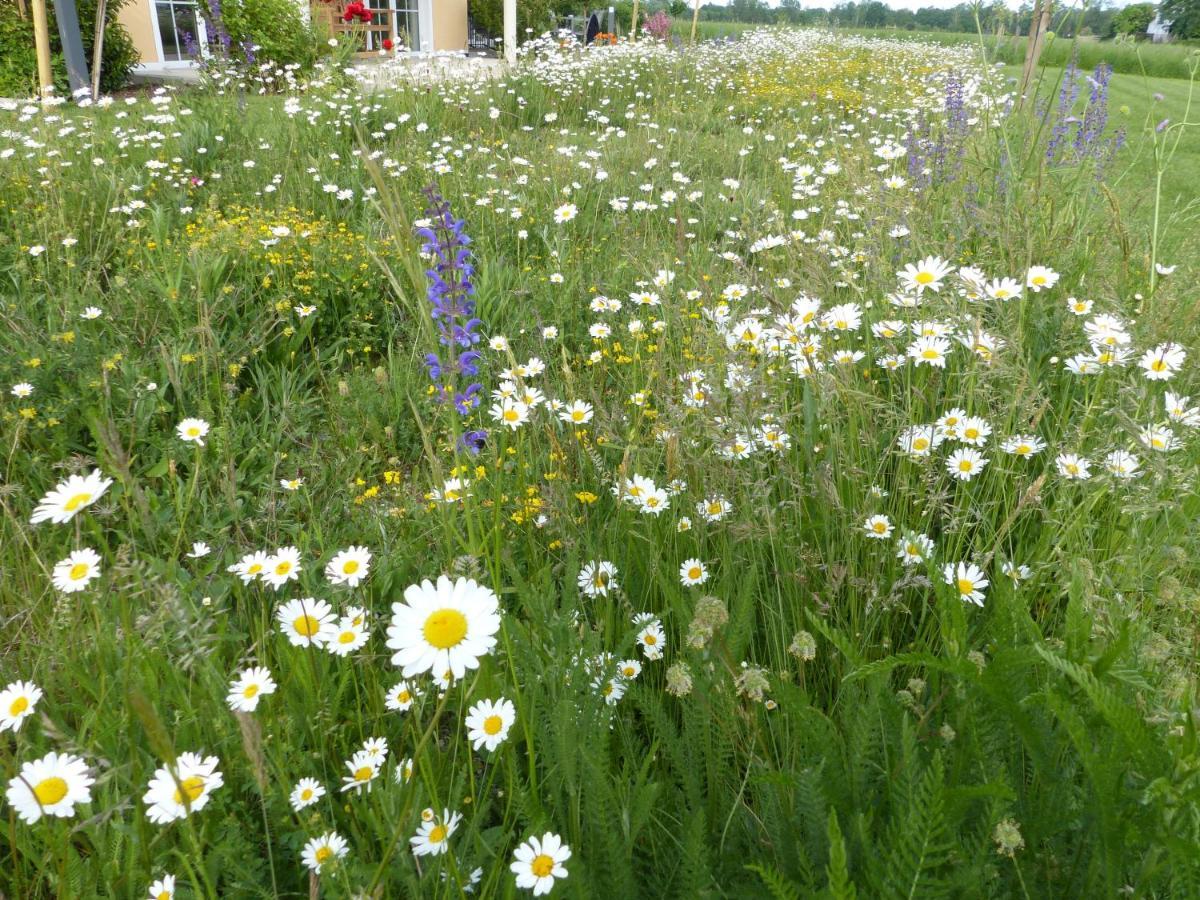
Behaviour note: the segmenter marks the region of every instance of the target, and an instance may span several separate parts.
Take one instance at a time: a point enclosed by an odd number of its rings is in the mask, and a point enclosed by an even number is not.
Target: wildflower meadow
[[[524,44],[517,68],[494,77],[365,78],[340,57],[307,71],[270,64],[210,72],[198,88],[160,88],[91,102],[0,102],[0,896],[16,898],[499,897],[1200,897],[1200,745],[1196,736],[1200,584],[1199,172],[1177,170],[1195,136],[1195,56],[1171,112],[1149,87],[1136,113],[1110,104],[1111,69],[1045,69],[1027,92],[985,49],[786,28],[747,32],[740,40],[681,46],[664,35],[585,48],[548,37]]]

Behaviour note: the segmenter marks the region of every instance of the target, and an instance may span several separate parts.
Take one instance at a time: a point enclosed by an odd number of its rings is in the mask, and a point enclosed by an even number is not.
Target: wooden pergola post
[[[694,45],[696,40],[697,29],[699,12],[700,12],[700,0],[695,0],[693,14],[691,29],[690,43]]]
[[[53,78],[52,74],[46,0],[31,0],[31,12],[33,20],[39,84],[39,92],[43,97],[51,95],[53,89]]]

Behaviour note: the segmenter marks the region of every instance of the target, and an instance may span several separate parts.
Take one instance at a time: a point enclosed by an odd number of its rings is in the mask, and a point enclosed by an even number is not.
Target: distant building
[[[1155,17],[1147,27],[1146,34],[1149,39],[1154,43],[1161,43],[1170,41],[1171,37],[1169,29],[1171,23],[1162,19],[1161,14],[1156,13]]]

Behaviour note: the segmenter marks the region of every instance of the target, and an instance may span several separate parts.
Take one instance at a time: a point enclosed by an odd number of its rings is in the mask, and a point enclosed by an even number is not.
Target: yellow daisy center
[[[333,856],[333,850],[327,845],[323,845],[317,849],[314,855],[315,860],[319,865],[323,864]]]
[[[279,576],[283,576],[289,573],[292,567],[292,562],[285,560],[276,564],[275,569],[275,574]]]
[[[964,472],[968,472],[973,468],[973,464],[969,459],[964,459],[959,461],[958,467],[960,471]]]
[[[550,875],[554,867],[554,860],[548,855],[544,854],[540,854],[533,859],[530,865],[530,870],[535,877],[541,878]]]
[[[68,794],[68,784],[63,778],[52,776],[41,781],[34,787],[33,792],[40,805],[44,806],[51,806],[60,802]]]
[[[308,615],[303,615],[293,620],[293,627],[296,632],[304,637],[312,637],[319,629],[320,625],[317,619]]]
[[[647,634],[643,639],[645,644],[652,646],[657,643],[657,637],[653,634]]]
[[[22,695],[16,698],[11,704],[9,710],[9,714],[14,717],[21,714],[29,708],[29,701],[27,697]]]
[[[301,799],[305,801],[309,800],[313,797],[313,792],[311,788],[305,788],[301,793]]]
[[[76,581],[83,579],[88,573],[90,569],[89,564],[80,562],[73,565],[69,571],[69,576],[71,580]]]
[[[440,843],[446,839],[447,835],[447,828],[443,825],[436,825],[430,832],[428,838],[431,843]]]
[[[928,448],[929,444],[928,440],[924,438],[919,438],[914,441],[913,446],[915,450],[924,450]]]
[[[503,419],[507,422],[513,422],[519,420],[519,413],[514,409],[506,409],[503,413]]]
[[[702,574],[702,569],[696,565],[688,569],[687,574],[688,578],[691,579],[696,580],[700,578]],[[880,526],[875,526],[878,531]]]
[[[917,273],[915,280],[918,284],[927,285],[934,281],[934,277],[932,273],[925,271]]]
[[[968,579],[962,578],[957,580],[957,587],[961,595],[962,594],[971,594],[975,589],[974,582]]]
[[[468,626],[467,620],[463,613],[455,609],[445,608],[435,611],[427,618],[423,627],[423,634],[427,642],[438,649],[448,649],[455,646],[461,642],[467,634]]]
[[[185,802],[185,795],[189,803],[197,800],[204,793],[204,779],[199,776],[193,776],[184,779],[176,790],[173,798],[175,803],[182,804]]]
[[[92,494],[88,492],[83,492],[75,495],[68,499],[64,506],[64,510],[68,512],[74,512],[91,500]]]
[[[256,696],[260,690],[260,686],[257,684],[249,684],[242,691],[244,698],[250,699]]]
[[[922,351],[922,357],[929,360],[936,359],[940,356],[939,352],[935,349],[929,348]]]
[[[190,437],[198,437],[200,433],[200,429],[195,426],[190,426],[187,430],[187,435]]]
[[[354,771],[354,779],[358,782],[365,782],[370,780],[374,772],[373,767],[367,766],[363,766]]]
[[[489,735],[495,735],[500,732],[503,723],[501,717],[497,715],[492,715],[485,719],[482,726],[484,732]]]
[[[360,567],[360,563],[356,560],[348,560],[343,565],[343,573],[349,575],[356,573]]]
[[[348,644],[353,642],[357,636],[357,632],[350,630],[340,632],[338,639],[339,644]]]

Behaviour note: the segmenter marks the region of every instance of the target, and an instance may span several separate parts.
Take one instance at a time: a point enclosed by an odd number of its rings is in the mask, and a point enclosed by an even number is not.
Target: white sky
[[[894,9],[907,9],[914,10],[924,7],[950,8],[959,4],[963,0],[882,0],[886,5]],[[832,8],[841,0],[801,0],[803,8]],[[1112,5],[1116,7],[1122,7],[1138,0],[1112,0]],[[1008,6],[1015,9],[1021,5],[1020,0],[1005,0]],[[702,0],[702,3],[712,2],[721,5],[729,5],[725,0]],[[768,6],[778,7],[780,0],[766,0]]]

